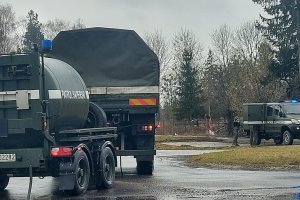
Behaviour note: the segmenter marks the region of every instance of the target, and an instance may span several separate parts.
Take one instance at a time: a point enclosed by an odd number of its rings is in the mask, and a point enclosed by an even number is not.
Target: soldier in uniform
[[[240,127],[240,122],[238,117],[235,117],[233,124],[234,137],[233,138],[233,146],[239,146],[237,142],[238,138],[238,135]]]

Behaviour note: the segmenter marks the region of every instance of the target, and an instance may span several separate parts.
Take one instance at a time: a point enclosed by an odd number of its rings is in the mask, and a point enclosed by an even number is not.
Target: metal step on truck
[[[4,190],[8,185],[10,177],[30,177],[29,192],[31,189],[32,177],[43,177],[48,176],[59,177],[59,189],[71,194],[78,195],[83,193],[89,188],[110,188],[114,182],[117,163],[117,156],[135,156],[137,160],[137,170],[139,174],[152,174],[154,155],[155,117],[158,110],[158,62],[156,56],[134,31],[98,28],[76,31],[62,32],[53,40],[53,49],[49,41],[43,41],[44,49],[40,53],[36,46],[31,54],[10,54],[0,55],[0,190]],[[145,63],[153,63],[148,65],[143,68]],[[26,198],[30,199],[30,191]],[[147,69],[152,67],[156,69]]]

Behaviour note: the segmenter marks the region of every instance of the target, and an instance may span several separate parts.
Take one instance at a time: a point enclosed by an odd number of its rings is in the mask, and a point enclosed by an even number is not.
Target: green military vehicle
[[[157,125],[156,118],[159,108],[159,62],[157,56],[140,37],[138,34],[131,30],[104,28],[97,27],[88,29],[65,31],[59,33],[53,40],[53,48],[50,56],[63,61],[71,65],[81,76],[86,85],[89,92],[90,101],[99,106],[105,112],[107,124],[113,127],[117,127],[118,136],[114,144],[117,148],[116,154],[119,156],[132,156],[136,158],[137,168],[137,173],[143,175],[151,175],[154,169],[155,141],[155,136]]]
[[[250,134],[250,143],[254,145],[258,145],[261,143],[261,139],[270,140],[268,139],[273,139],[275,144],[281,144],[292,145],[294,139],[300,139],[300,103],[293,100],[289,102],[271,103],[249,103],[243,105],[243,124],[244,130]]]
[[[7,187],[10,177],[31,177],[29,188],[31,188],[32,177],[42,177],[49,176],[58,177],[59,183],[59,189],[77,195],[85,192],[89,188],[108,188],[112,186],[115,176],[115,168],[117,164],[117,156],[135,156],[137,163],[137,174],[152,174],[155,151],[154,146],[156,126],[155,120],[158,109],[159,63],[156,55],[134,31],[126,30],[99,28],[85,29],[61,32],[54,40],[51,47],[51,41],[44,41],[44,51],[39,51],[36,46],[32,53],[24,54],[8,54],[0,55],[0,191]]]

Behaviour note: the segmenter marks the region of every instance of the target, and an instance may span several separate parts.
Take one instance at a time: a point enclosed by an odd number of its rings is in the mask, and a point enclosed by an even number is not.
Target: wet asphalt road
[[[85,194],[78,197],[69,196],[57,190],[57,183],[56,179],[49,177],[42,179],[34,178],[33,182],[32,199],[44,199],[93,200],[130,200],[163,199],[167,200],[178,199],[203,199],[207,200],[214,199],[245,199],[282,200],[297,199],[297,193],[300,193],[300,178],[300,172],[256,171],[232,170],[221,170],[189,167],[185,163],[186,159],[186,155],[190,155],[202,153],[204,151],[158,151],[155,162],[155,172],[153,176],[137,176],[135,173],[135,159],[131,158],[122,158],[123,172],[123,176],[120,172],[120,168],[117,168],[117,175],[115,184],[113,188],[99,191],[95,190],[90,190]],[[28,187],[28,178],[11,178],[10,184],[4,192],[0,193],[0,199],[15,199],[17,200],[26,199]]]

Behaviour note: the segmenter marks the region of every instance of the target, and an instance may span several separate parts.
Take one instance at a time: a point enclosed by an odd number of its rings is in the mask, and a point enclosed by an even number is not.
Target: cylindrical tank
[[[49,107],[49,124],[51,133],[60,131],[61,130],[80,128],[83,128],[86,121],[89,109],[89,95],[85,84],[81,77],[74,68],[73,68],[68,64],[62,61],[56,59],[50,58],[44,58],[45,74],[45,98],[49,100],[48,109]]]

